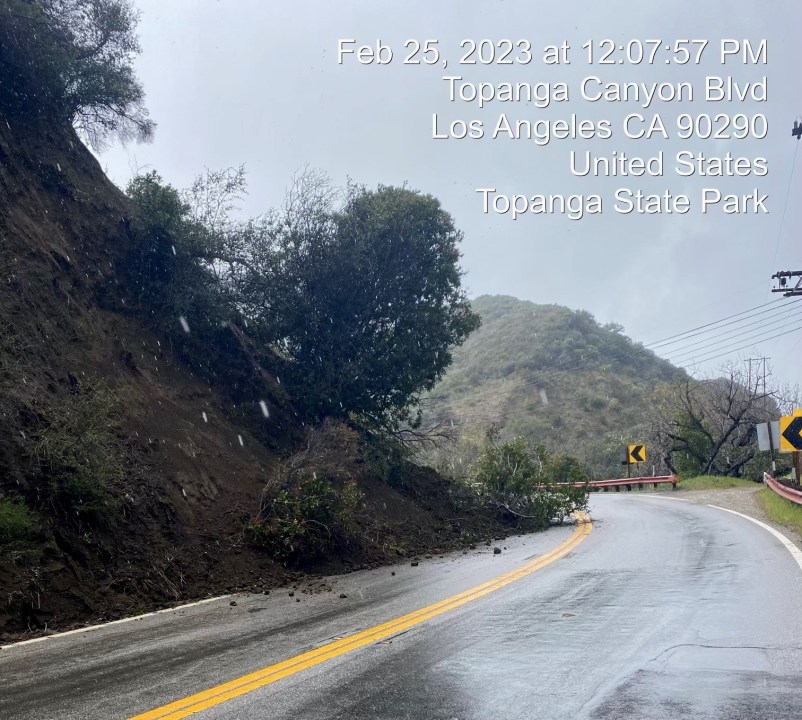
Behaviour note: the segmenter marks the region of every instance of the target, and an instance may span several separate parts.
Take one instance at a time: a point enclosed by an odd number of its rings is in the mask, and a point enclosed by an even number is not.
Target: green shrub
[[[574,482],[587,482],[587,473],[573,457],[563,455],[551,457],[542,446],[531,448],[523,437],[501,444],[497,443],[497,433],[489,433],[488,445],[472,469],[472,478],[480,495],[488,506],[495,508],[503,519],[535,529],[543,529],[553,522],[561,522],[574,511],[587,508],[588,486],[575,487]]]
[[[250,544],[264,547],[275,557],[282,559],[314,559],[348,539],[355,527],[354,514],[363,496],[352,479],[342,482],[312,473],[312,475],[297,477],[292,487],[281,489],[263,499],[263,505],[259,515],[246,526],[246,538]]]
[[[245,538],[248,543],[265,549],[278,559],[291,560],[312,560],[346,543],[354,533],[356,526],[356,512],[364,498],[351,475],[349,466],[356,454],[358,439],[355,432],[340,424],[327,422],[322,427],[309,432],[307,447],[277,467],[265,489],[257,516],[246,525]]]
[[[543,461],[543,473],[550,482],[561,483],[589,482],[590,475],[586,466],[573,456],[562,453],[552,455],[545,453],[540,449],[540,455]]]
[[[5,497],[0,499],[0,544],[26,539],[35,534],[38,529],[38,524],[35,514],[30,511],[21,499]]]
[[[48,479],[49,498],[55,507],[71,516],[77,516],[79,523],[83,520],[101,521],[113,514],[116,504],[109,491],[109,485],[124,478],[124,470],[118,446],[118,438],[113,422],[118,400],[105,383],[91,384],[86,382],[60,402],[51,404],[43,411],[44,425],[35,439],[34,454],[42,472]]]
[[[448,488],[449,496],[454,507],[460,511],[473,511],[482,505],[482,497],[478,487],[468,478],[446,474],[445,472],[438,470],[438,474],[448,479]]]

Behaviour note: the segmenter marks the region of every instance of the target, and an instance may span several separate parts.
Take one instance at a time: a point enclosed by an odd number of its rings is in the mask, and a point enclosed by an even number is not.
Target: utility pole
[[[785,290],[784,297],[802,296],[802,271],[780,271],[771,278],[778,280],[779,288],[771,290],[774,292],[780,292]],[[794,451],[792,457],[795,483],[802,484],[802,452],[798,451]],[[792,131],[792,135],[798,142],[802,137],[802,121],[795,119]],[[796,284],[791,288],[786,290],[788,282],[790,278],[798,278]]]
[[[772,289],[772,293],[782,292],[785,297],[802,296],[802,270],[788,270],[784,271],[779,271],[772,276],[772,279],[778,281],[778,287]],[[798,119],[793,124],[792,135],[798,142],[802,137],[802,121]],[[799,278],[793,286],[789,287],[789,281],[795,278]]]
[[[753,391],[756,396],[762,380],[763,397],[767,395],[767,386],[766,382],[767,374],[767,361],[771,359],[767,357],[758,357],[756,358],[748,358],[748,380],[747,384],[751,392]],[[752,387],[752,381],[753,377],[752,372],[752,366],[753,360],[756,364],[756,372],[758,373],[755,377],[754,391]],[[762,364],[762,375],[760,371],[761,362]]]
[[[772,279],[778,280],[778,287],[771,290],[774,293],[782,292],[785,297],[802,296],[802,270],[796,271],[779,271],[772,276]],[[792,287],[788,287],[788,281],[793,278],[800,278]]]

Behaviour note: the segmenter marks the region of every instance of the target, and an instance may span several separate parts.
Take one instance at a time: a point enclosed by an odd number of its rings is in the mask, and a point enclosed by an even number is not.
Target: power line
[[[644,346],[652,350],[662,345],[666,344],[670,345],[673,344],[667,341],[675,339],[673,338],[687,339],[683,336],[692,337],[699,334],[693,331],[706,329],[707,328],[712,328],[713,325],[718,325],[722,327],[740,322],[740,320],[735,320],[731,323],[722,324],[725,320],[729,320],[751,312],[770,305],[773,306],[768,309],[741,319],[744,320],[771,312],[780,306],[777,305],[777,301],[784,298],[777,298],[769,302],[764,303],[735,314],[705,324],[668,337],[661,340],[655,340],[654,342]]]
[[[784,206],[782,213],[775,246],[774,256],[771,267],[773,269],[776,265],[780,242],[786,214],[790,192],[796,166],[796,160],[800,143],[798,142],[794,145],[796,145],[790,173]],[[795,122],[795,130],[797,126]],[[766,295],[770,294],[771,290]]]
[[[723,336],[716,336],[703,340],[697,341],[673,350],[667,354],[666,358],[671,362],[675,359],[689,354],[698,353],[698,350],[693,350],[687,351],[686,348],[691,348],[700,345],[706,346],[715,345],[755,332],[756,330],[752,329],[733,333],[724,333]],[[771,322],[767,323],[761,323],[762,329],[773,327],[779,324],[787,324],[790,322],[795,322],[798,318],[790,319],[797,313],[795,312],[775,319]],[[722,339],[711,342],[714,337],[722,337]],[[751,322],[750,326],[755,324]]]
[[[729,354],[738,350],[745,349],[754,345],[754,341],[766,333],[762,333],[751,338],[749,343],[740,347],[735,350],[731,350],[720,355],[715,355],[712,357],[704,357],[700,358],[692,357],[683,361],[686,364],[698,365],[700,363],[705,362]],[[764,342],[802,329],[802,325],[798,325],[779,334],[773,335],[771,337],[761,339],[760,342]],[[739,341],[736,345],[744,341]],[[765,331],[769,333],[773,331]],[[718,351],[710,351],[714,353]]]

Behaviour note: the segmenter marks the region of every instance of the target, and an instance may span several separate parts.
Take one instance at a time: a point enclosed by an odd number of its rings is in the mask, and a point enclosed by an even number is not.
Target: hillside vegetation
[[[129,0],[0,0],[0,431],[0,638],[63,628],[73,623],[116,617],[239,588],[265,590],[303,571],[338,571],[418,553],[442,551],[515,530],[542,529],[586,502],[584,489],[567,496],[545,487],[569,467],[561,457],[544,468],[523,445],[491,451],[473,483],[458,484],[410,461],[403,433],[415,431],[418,398],[442,377],[456,347],[479,325],[461,286],[460,232],[436,198],[407,188],[350,186],[342,194],[317,173],[297,178],[284,205],[256,218],[238,220],[235,203],[245,190],[243,170],[209,171],[190,188],[178,191],[154,172],[135,178],[124,193],[109,181],[84,143],[97,147],[114,138],[147,140],[156,129],[144,105],[144,92],[134,73],[136,13]],[[507,458],[532,457],[530,469],[509,483],[501,470]]]
[[[628,338],[617,324],[601,325],[586,311],[576,311],[557,305],[540,305],[507,296],[481,296],[472,301],[472,309],[482,317],[482,326],[455,352],[453,364],[425,401],[427,426],[442,424],[459,438],[456,465],[467,466],[474,458],[486,430],[495,424],[501,429],[503,437],[521,436],[554,452],[570,452],[584,461],[596,477],[614,477],[621,472],[621,445],[633,442],[646,442],[650,430],[647,413],[652,395],[659,384],[683,378],[685,373]],[[439,464],[451,465],[454,461],[441,453]]]

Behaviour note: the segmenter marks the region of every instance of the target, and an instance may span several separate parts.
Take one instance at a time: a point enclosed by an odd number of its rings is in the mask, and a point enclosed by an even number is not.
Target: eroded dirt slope
[[[158,337],[148,329],[138,309],[137,289],[123,282],[133,241],[133,208],[70,129],[0,121],[0,497],[23,500],[31,529],[27,536],[0,543],[0,637],[64,627],[83,621],[117,617],[170,603],[244,587],[269,587],[287,579],[288,568],[244,543],[243,526],[257,512],[264,483],[277,462],[302,443],[303,430],[277,378],[273,383],[270,368],[255,368],[248,397],[227,392],[226,376],[207,384],[173,353],[170,334]],[[363,494],[355,542],[316,563],[319,569],[344,569],[412,553],[449,547],[501,531],[492,519],[456,517],[446,485],[435,473],[409,466],[392,488],[372,477],[358,453],[348,461]],[[103,494],[81,486],[81,466],[103,479]]]

